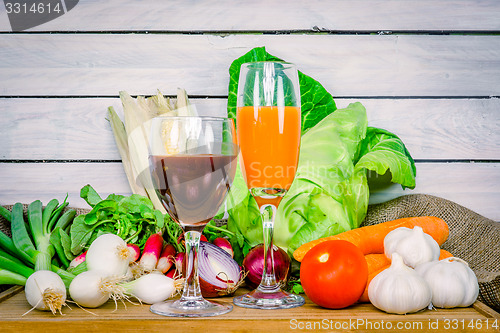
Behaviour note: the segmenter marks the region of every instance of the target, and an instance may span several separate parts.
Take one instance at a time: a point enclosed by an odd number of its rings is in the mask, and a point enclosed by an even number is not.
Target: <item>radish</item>
[[[184,252],[178,252],[174,259],[176,269],[182,276],[184,273],[184,267],[186,260],[186,256]]]
[[[120,237],[114,234],[103,234],[96,238],[89,247],[86,257],[87,268],[89,271],[93,270],[97,270],[101,272],[103,276],[110,276],[114,275],[121,276],[126,274],[130,260],[130,252],[125,241]]]
[[[130,252],[131,258],[130,257],[131,262],[136,262],[140,257],[141,252],[139,246],[135,244],[127,244],[127,246]]]
[[[168,272],[169,270],[172,266],[174,262],[174,256],[176,255],[176,251],[173,245],[171,244],[167,244],[163,249],[157,264],[156,269],[161,272],[164,273]]]
[[[176,267],[171,268],[166,274],[165,272],[165,276],[169,277],[173,279],[176,279],[181,276],[180,275]]]
[[[30,275],[26,281],[25,290],[25,295],[28,302],[32,307],[41,310],[47,311],[49,310],[54,314],[58,311],[61,313],[62,306],[66,305],[66,288],[60,276],[52,271],[43,270],[39,270]]]
[[[232,258],[234,257],[234,253],[232,247],[230,243],[226,238],[219,237],[215,239],[214,239],[212,243],[227,252]]]
[[[120,284],[120,287],[125,288],[125,294],[132,296],[144,303],[151,304],[163,301],[173,296],[182,285],[182,284],[175,280],[157,272],[144,275],[137,279],[129,282]]]
[[[85,262],[86,255],[87,251],[85,251],[79,255],[72,260],[69,265],[68,268],[69,269],[77,267],[78,265],[84,262]]]
[[[150,272],[155,269],[163,247],[163,238],[161,234],[156,233],[149,236],[146,242],[144,248],[140,261],[140,265],[142,269],[146,272]]]

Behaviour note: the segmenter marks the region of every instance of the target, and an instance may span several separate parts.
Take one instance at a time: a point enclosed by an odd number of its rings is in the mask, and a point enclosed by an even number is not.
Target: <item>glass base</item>
[[[284,309],[298,307],[304,305],[305,299],[298,295],[292,294],[282,290],[278,290],[273,292],[262,292],[258,288],[251,292],[241,296],[236,297],[233,299],[233,303],[238,306],[247,308],[262,309]]]
[[[230,304],[213,302],[203,299],[199,300],[189,301],[179,299],[174,301],[174,300],[157,303],[151,305],[150,310],[153,313],[160,315],[174,317],[201,317],[216,316],[230,312],[234,307]]]

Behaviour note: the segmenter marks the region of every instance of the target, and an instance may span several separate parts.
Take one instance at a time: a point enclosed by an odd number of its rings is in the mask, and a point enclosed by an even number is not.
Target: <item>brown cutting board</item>
[[[148,305],[136,305],[129,303],[115,303],[110,301],[100,308],[86,311],[71,303],[63,310],[63,314],[53,315],[49,312],[34,310],[28,313],[30,307],[21,288],[16,287],[0,295],[0,332],[60,332],[64,330],[68,332],[151,332],[159,331],[166,332],[285,332],[309,331],[342,332],[499,332],[500,314],[479,302],[468,308],[425,310],[415,314],[405,315],[390,315],[378,310],[370,304],[358,304],[341,310],[330,310],[319,307],[307,299],[304,307],[282,310],[259,310],[242,308],[235,306],[232,312],[220,316],[204,318],[174,318],[158,316],[150,312]],[[232,297],[218,298],[218,301],[231,302]],[[244,293],[244,289],[240,288],[236,294]]]

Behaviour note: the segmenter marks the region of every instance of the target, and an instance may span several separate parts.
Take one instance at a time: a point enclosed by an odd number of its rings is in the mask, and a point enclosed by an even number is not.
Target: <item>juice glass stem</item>
[[[235,297],[233,301],[237,306],[260,309],[278,309],[291,308],[303,305],[306,301],[301,296],[289,293],[281,289],[281,285],[276,280],[274,268],[273,247],[273,235],[275,218],[278,205],[286,191],[285,189],[265,188],[255,188],[250,191],[254,196],[260,208],[261,216],[263,224],[264,252],[264,264],[262,277],[259,286],[254,290],[242,296]]]
[[[271,204],[266,204],[262,206],[261,205],[260,210],[263,222],[264,258],[265,258],[264,263],[263,274],[262,279],[258,288],[261,292],[270,292],[270,293],[278,291],[280,287],[278,283],[277,285],[274,268],[273,245],[273,235],[275,215],[277,209],[275,205]]]

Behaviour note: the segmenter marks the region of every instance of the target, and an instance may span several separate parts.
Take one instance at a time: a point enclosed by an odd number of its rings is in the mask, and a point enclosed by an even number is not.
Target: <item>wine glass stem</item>
[[[273,236],[274,222],[276,211],[276,206],[271,204],[266,204],[262,206],[261,205],[260,210],[263,221],[264,250],[264,264],[263,275],[258,289],[264,292],[274,292],[280,289],[280,287],[276,282],[275,274],[274,269],[274,261],[272,247],[273,249]]]
[[[194,302],[202,300],[202,296],[199,282],[198,271],[198,253],[200,241],[201,233],[197,231],[188,231],[184,234],[186,254],[185,261],[185,268],[184,275],[185,279],[183,293],[180,301]]]

